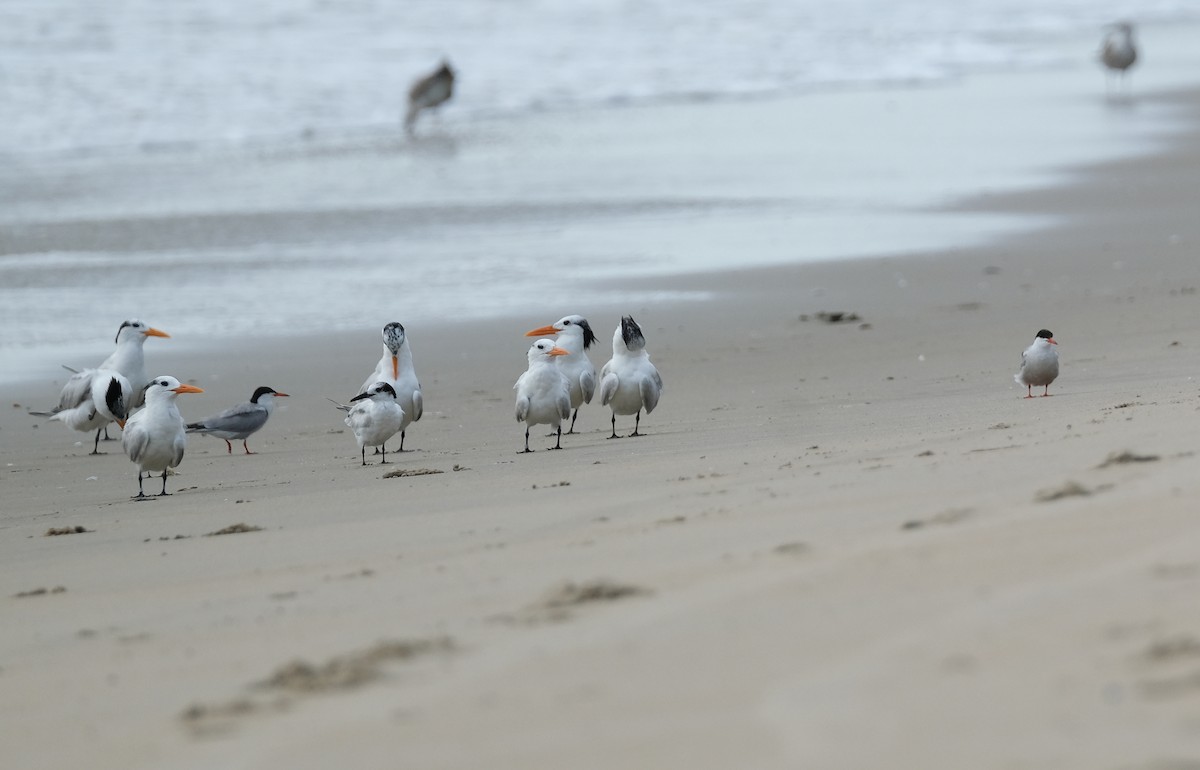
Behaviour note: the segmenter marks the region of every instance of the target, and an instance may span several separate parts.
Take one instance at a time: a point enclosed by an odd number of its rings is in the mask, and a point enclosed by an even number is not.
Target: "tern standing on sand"
[[[554,357],[555,364],[567,378],[570,390],[570,406],[574,410],[567,435],[574,434],[574,426],[581,404],[590,402],[595,392],[597,376],[595,368],[586,354],[586,349],[594,343],[596,338],[586,318],[579,315],[569,315],[552,324],[527,332],[525,336],[555,337],[555,346],[567,351],[567,355]]]
[[[126,454],[138,467],[139,492],[135,499],[144,499],[142,472],[162,471],[162,490],[158,496],[169,495],[165,490],[168,469],[179,465],[183,458],[186,446],[186,426],[176,404],[177,396],[184,393],[203,393],[203,389],[185,384],[171,376],[158,376],[145,387],[145,407],[131,416],[126,423],[122,441]]]
[[[516,421],[526,423],[524,453],[532,452],[528,447],[530,427],[537,424],[548,424],[556,430],[557,438],[554,449],[561,449],[561,423],[570,417],[571,413],[569,384],[566,377],[554,363],[553,358],[568,355],[567,351],[548,339],[540,339],[532,345],[527,354],[528,368],[515,383],[514,388],[517,392],[515,407]]]
[[[411,134],[418,116],[422,110],[433,110],[453,97],[455,73],[447,61],[443,60],[438,69],[414,82],[409,91],[407,111],[404,122],[405,130]]]
[[[222,412],[186,426],[188,433],[205,433],[225,440],[227,445],[227,453],[232,454],[232,446],[230,440],[242,440],[245,454],[255,454],[249,450],[246,442],[248,437],[263,427],[273,412],[276,405],[275,398],[289,395],[263,386],[256,389],[249,402],[244,402]]]
[[[1049,396],[1048,387],[1057,378],[1059,371],[1059,361],[1058,354],[1054,346],[1058,344],[1049,330],[1042,329],[1037,332],[1034,342],[1022,354],[1022,363],[1020,371],[1013,376],[1016,382],[1027,386],[1027,398],[1033,398],[1032,386],[1045,386],[1043,397]]]
[[[1133,24],[1126,22],[1118,22],[1108,27],[1108,31],[1102,43],[1100,54],[1100,59],[1110,73],[1117,73],[1124,84],[1127,71],[1137,62],[1138,53],[1134,40]]]
[[[136,407],[143,403],[145,387],[149,379],[145,372],[143,345],[150,336],[167,338],[169,335],[136,319],[131,319],[122,323],[115,338],[116,350],[95,369],[84,369],[73,374],[61,391],[59,404],[49,412],[30,412],[37,416],[48,416],[83,432],[97,431],[92,454],[98,454],[98,444],[101,432],[109,422],[118,420],[107,398],[113,375],[118,377],[118,386],[124,392],[122,420]],[[105,380],[103,384],[97,384],[97,378]]]
[[[366,393],[372,385],[383,381],[391,386],[404,415],[400,430],[401,440],[399,451],[403,453],[406,429],[412,422],[419,421],[423,414],[423,398],[419,381],[414,368],[411,347],[408,343],[405,328],[398,322],[390,322],[383,327],[384,353],[374,370],[361,386],[359,392]],[[350,410],[349,405],[339,405],[339,409]]]
[[[365,466],[365,446],[379,446],[383,452],[380,464],[386,464],[386,442],[399,432],[405,416],[402,409],[396,400],[396,393],[392,386],[386,382],[381,381],[374,384],[352,399],[349,411],[344,423],[352,429],[359,447],[363,466]]]
[[[603,366],[601,373],[600,393],[602,404],[611,406],[612,412],[612,434],[609,438],[618,438],[615,428],[616,415],[636,414],[635,429],[629,436],[639,436],[640,414],[643,407],[648,415],[657,405],[663,389],[662,379],[645,350],[645,338],[640,328],[631,316],[624,316],[613,337],[613,358]]]

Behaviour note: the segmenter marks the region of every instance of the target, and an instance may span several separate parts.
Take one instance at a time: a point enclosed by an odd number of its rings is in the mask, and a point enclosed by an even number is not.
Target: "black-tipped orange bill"
[[[170,335],[156,328],[151,327],[143,332],[144,336],[152,336],[156,337],[169,338]]]
[[[551,356],[557,356],[570,355],[569,351],[562,348],[556,346],[547,351],[547,354]]]
[[[530,337],[551,337],[559,335],[559,331],[552,326],[544,326],[537,329],[532,330],[526,333],[525,336]]]
[[[205,391],[198,387],[187,384],[181,384],[181,385],[171,390],[177,394],[192,393],[202,393]]]
[[[289,397],[289,394],[275,391],[274,396],[279,397]]]
[[[398,379],[398,356],[392,356],[393,374],[393,380]]]

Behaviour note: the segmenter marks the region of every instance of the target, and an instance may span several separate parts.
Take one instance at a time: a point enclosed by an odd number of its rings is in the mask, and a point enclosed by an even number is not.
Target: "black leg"
[[[615,426],[615,410],[612,414],[612,421],[611,419],[612,427],[612,434],[606,438],[612,439],[619,438],[616,433]]]
[[[574,411],[569,429],[568,432],[567,430],[568,435],[574,434],[574,425],[577,418],[579,409],[577,407]]]
[[[557,429],[557,437],[556,446],[552,448],[556,450],[561,448],[561,441],[562,429],[560,423]]]
[[[164,469],[162,473],[162,490],[159,496],[168,496],[168,493],[166,491],[166,485],[168,470]]]
[[[636,437],[643,435],[638,432],[638,428],[640,425],[640,408],[636,415],[635,420],[635,429],[630,435],[630,437]]]
[[[403,452],[404,450],[405,431],[401,430],[401,440],[400,447],[398,451]]]
[[[362,465],[366,467],[365,458],[365,445],[364,445],[361,450],[362,456]]]
[[[226,439],[225,439],[227,446],[227,453],[230,454],[232,453],[232,447],[230,442]]]
[[[528,424],[525,433],[525,447],[522,453],[530,453],[531,451],[528,446],[529,438],[529,429]]]
[[[137,496],[132,499],[143,499],[146,497],[143,490],[143,482],[142,471],[139,469],[138,474],[139,492]]]
[[[95,439],[94,446],[93,450],[91,454],[95,455],[100,454],[98,451],[98,444],[100,440],[102,431],[105,429],[101,428],[97,430]]]
[[[381,458],[380,464],[387,464],[386,457],[386,441],[381,446],[382,460]]]

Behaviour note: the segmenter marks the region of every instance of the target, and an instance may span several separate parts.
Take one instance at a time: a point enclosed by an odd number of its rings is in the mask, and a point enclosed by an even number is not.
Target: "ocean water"
[[[1180,0],[1146,0],[1135,7],[1145,54],[1129,88],[1110,97],[1095,57],[1103,24],[1132,15],[1133,4],[1104,0],[746,1],[490,0],[171,0],[8,0],[0,5],[0,321],[0,381],[61,377],[57,364],[90,365],[106,356],[120,321],[135,316],[171,332],[179,349],[256,336],[359,329],[372,336],[389,319],[409,325],[530,311],[533,324],[603,303],[639,308],[706,295],[672,290],[662,275],[819,259],[910,253],[973,244],[1051,221],[944,211],[958,199],[1053,182],[1083,163],[1152,151],[1185,125],[1167,103],[1142,97],[1155,89],[1200,85],[1200,5]],[[408,139],[398,130],[407,84],[444,56],[461,72],[455,100]]]
[[[0,13],[0,157],[42,152],[203,146],[395,127],[409,82],[446,56],[461,72],[455,113],[463,117],[520,113],[537,109],[784,94],[867,84],[935,82],[983,71],[1055,68],[1079,55],[1061,45],[1082,32],[1096,37],[1102,24],[1134,14],[1144,26],[1200,22],[1200,6],[1190,0],[719,0],[258,0],[109,0],[5,0]]]

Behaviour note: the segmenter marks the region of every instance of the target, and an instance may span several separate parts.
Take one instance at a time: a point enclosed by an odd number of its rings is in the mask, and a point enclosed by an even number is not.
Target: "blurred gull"
[[[1116,73],[1121,83],[1124,84],[1127,71],[1135,64],[1138,58],[1138,53],[1134,40],[1133,24],[1123,21],[1107,26],[1108,31],[1103,41],[1100,55],[1100,59],[1107,69],[1109,74]],[[1109,77],[1109,87],[1111,90],[1111,77]]]
[[[408,106],[404,122],[405,132],[412,133],[421,110],[434,110],[453,96],[455,73],[447,61],[443,60],[438,69],[414,82],[408,94]]]

